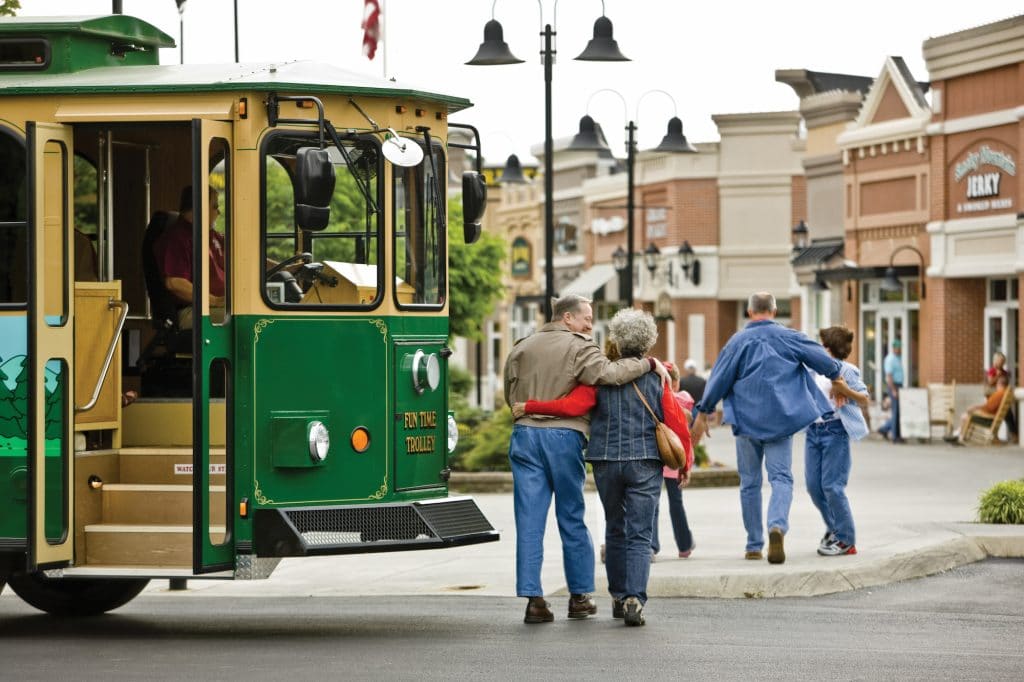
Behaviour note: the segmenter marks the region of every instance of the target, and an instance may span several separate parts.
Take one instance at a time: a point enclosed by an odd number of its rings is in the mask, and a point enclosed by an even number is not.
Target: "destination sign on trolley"
[[[403,413],[403,423],[405,431],[418,430],[436,431],[437,425],[437,411],[411,411]],[[434,453],[436,445],[436,434],[409,435],[405,436],[405,442],[407,454]]]

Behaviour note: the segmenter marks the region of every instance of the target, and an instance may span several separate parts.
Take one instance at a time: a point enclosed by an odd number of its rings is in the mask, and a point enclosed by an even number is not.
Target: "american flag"
[[[379,0],[365,0],[363,21],[362,22],[362,27],[364,31],[363,42],[363,53],[370,60],[374,59],[380,34],[379,21],[381,9],[380,8]]]

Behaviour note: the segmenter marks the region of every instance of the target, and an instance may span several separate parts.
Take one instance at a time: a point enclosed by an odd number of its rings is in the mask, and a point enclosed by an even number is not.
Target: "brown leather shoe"
[[[568,618],[573,619],[580,619],[597,614],[597,605],[590,594],[574,594],[570,596],[568,604]]]
[[[529,597],[524,619],[524,623],[531,624],[550,622],[554,621],[554,616],[549,607],[549,603],[542,597]]]
[[[767,554],[767,559],[770,564],[781,564],[785,562],[784,539],[784,533],[779,527],[774,527],[769,530],[769,546]]]

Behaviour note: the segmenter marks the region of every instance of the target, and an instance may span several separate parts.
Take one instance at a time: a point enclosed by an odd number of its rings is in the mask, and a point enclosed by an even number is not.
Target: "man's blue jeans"
[[[808,427],[805,450],[805,480],[809,495],[821,514],[827,530],[835,534],[836,538],[847,545],[855,545],[855,530],[851,509],[845,492],[851,469],[850,439],[839,418],[822,423],[815,423]]]
[[[592,461],[595,482],[605,511],[606,527],[606,569],[610,595],[620,601],[630,596],[636,596],[642,603],[646,603],[651,557],[651,545],[655,514],[660,498],[663,466],[661,460],[644,459],[617,461]]]
[[[555,513],[562,542],[564,571],[570,594],[593,593],[595,560],[592,540],[584,522],[585,506],[583,492],[585,469],[582,451],[587,439],[578,430],[561,428],[543,428],[515,425],[511,438],[509,454],[514,484],[514,507],[516,527],[516,592],[521,597],[542,596],[541,567],[543,561],[545,528],[552,495],[555,499]]]
[[[737,435],[735,439],[737,456],[737,467],[740,479],[741,508],[744,526],[747,532],[746,551],[760,551],[764,544],[764,527],[762,523],[762,461],[772,489],[767,514],[768,528],[778,527],[784,533],[788,531],[788,515],[791,507],[793,490],[792,461],[792,436],[770,441],[763,441]]]

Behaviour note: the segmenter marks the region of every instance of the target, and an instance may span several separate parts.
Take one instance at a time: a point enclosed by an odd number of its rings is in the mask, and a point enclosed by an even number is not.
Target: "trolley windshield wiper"
[[[369,212],[375,214],[381,212],[374,197],[360,175],[351,156],[330,121],[325,118],[323,105],[319,98],[312,96],[289,96],[270,93],[265,101],[268,115],[268,122],[271,127],[276,127],[278,123],[284,123],[306,125],[316,124],[318,128],[320,149],[325,148],[324,134],[325,129],[330,136],[333,143],[345,161],[348,169],[353,177],[369,208]],[[279,103],[282,101],[310,102],[314,104],[317,110],[317,117],[316,121],[306,118],[280,118],[279,113]]]

